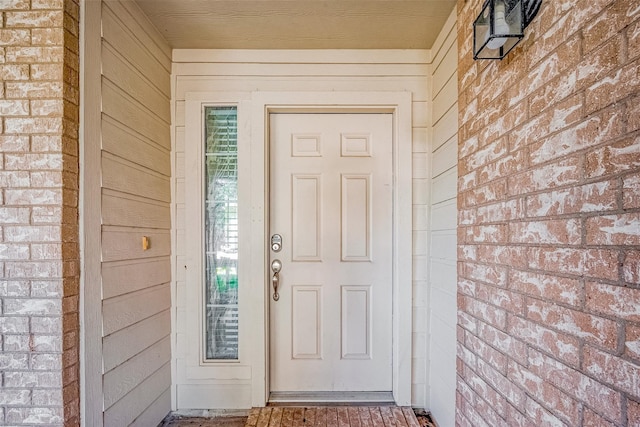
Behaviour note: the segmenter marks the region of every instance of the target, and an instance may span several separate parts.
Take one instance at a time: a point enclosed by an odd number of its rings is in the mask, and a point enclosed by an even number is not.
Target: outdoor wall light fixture
[[[515,47],[524,36],[524,30],[533,19],[541,6],[542,0],[485,0],[481,13],[474,22],[474,59],[502,59]]]

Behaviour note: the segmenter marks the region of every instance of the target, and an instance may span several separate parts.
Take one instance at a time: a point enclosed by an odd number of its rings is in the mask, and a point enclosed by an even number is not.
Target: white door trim
[[[250,302],[251,322],[256,326],[251,329],[253,348],[252,357],[252,406],[265,406],[269,391],[268,365],[268,339],[269,335],[267,274],[268,244],[268,133],[269,114],[273,112],[351,112],[392,113],[394,126],[393,157],[394,180],[393,197],[393,394],[396,404],[407,406],[411,404],[412,278],[412,153],[411,92],[253,92],[252,97],[250,179],[251,184],[250,281],[252,289]]]

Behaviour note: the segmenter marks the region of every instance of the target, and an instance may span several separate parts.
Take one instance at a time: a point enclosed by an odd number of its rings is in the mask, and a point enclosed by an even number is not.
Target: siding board
[[[171,409],[171,290],[170,232],[171,228],[171,110],[170,106],[171,86],[171,49],[134,2],[102,1],[101,80],[101,147],[102,289],[102,310],[103,422],[105,426],[157,425]],[[142,248],[142,236],[147,236],[152,244],[147,251]]]
[[[153,229],[134,229],[104,226],[102,234],[103,244],[102,252],[103,262],[118,261],[151,258],[170,255],[170,238],[169,231],[160,231]],[[150,241],[150,248],[144,252],[142,248],[142,239],[146,235]]]
[[[129,393],[104,412],[104,423],[105,427],[109,427],[128,426],[161,396],[171,385],[171,370],[170,365],[168,362]]]
[[[157,314],[141,321],[129,327],[113,333],[103,339],[104,352],[103,357],[104,371],[107,372],[134,356],[161,339],[167,335],[171,325],[171,315],[169,310],[164,310]]]
[[[129,260],[118,262],[106,262],[102,264],[103,298],[106,299],[165,283],[168,283],[171,279],[171,270],[165,258],[157,258],[159,259],[141,260]]]
[[[431,148],[431,174],[430,228],[429,237],[430,241],[428,265],[429,272],[428,299],[432,302],[428,317],[429,330],[428,395],[429,408],[438,425],[454,425],[456,421],[455,414],[456,367],[457,277],[457,151],[458,112],[457,105],[457,43],[456,14],[454,10],[433,47],[434,57],[432,83],[433,108],[432,112],[433,136]]]
[[[168,285],[157,286],[110,299],[103,302],[103,326],[105,336],[134,324],[169,308],[171,304],[170,297],[170,290]]]
[[[103,210],[104,210],[103,223],[105,225],[166,229],[170,228],[171,223],[170,218],[170,209],[168,203],[163,204],[133,199],[132,196],[122,195],[105,189],[102,196]]]
[[[168,123],[170,120],[170,101],[166,94],[164,94],[143,76],[138,70],[133,67],[114,51],[113,47],[104,43],[102,52],[103,62],[103,75],[108,79],[113,82],[121,89],[153,111],[153,113]]]
[[[102,88],[103,96],[103,113],[109,116],[164,148],[170,150],[170,136],[168,132],[168,123],[163,120],[120,89],[113,83],[103,78]]]
[[[136,195],[150,199],[170,203],[170,181],[167,177],[157,174],[139,167],[125,160],[105,154],[102,158],[103,184],[103,188],[106,188],[128,194]]]
[[[123,125],[107,116],[104,116],[102,122],[103,150],[151,170],[167,176],[171,175],[171,162],[168,150]]]
[[[132,390],[147,377],[164,365],[170,361],[170,355],[171,345],[170,338],[167,336],[117,367],[114,369],[105,373],[104,378],[104,403],[106,408],[110,407]]]

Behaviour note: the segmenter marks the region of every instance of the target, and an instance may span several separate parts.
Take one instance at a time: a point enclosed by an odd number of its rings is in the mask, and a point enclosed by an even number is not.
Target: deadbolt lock
[[[271,248],[273,252],[279,252],[282,248],[282,239],[281,235],[277,234],[273,234],[271,238]]]

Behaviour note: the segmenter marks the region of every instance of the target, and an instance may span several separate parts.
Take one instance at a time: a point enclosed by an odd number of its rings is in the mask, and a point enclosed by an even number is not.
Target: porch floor
[[[166,427],[296,427],[422,427],[432,425],[427,422],[420,423],[410,407],[384,406],[324,406],[322,407],[275,407],[253,408],[247,417],[215,417],[211,418],[193,417],[168,417],[159,426]]]
[[[338,406],[336,407],[277,407],[255,408],[251,410],[245,427],[393,427],[420,427],[413,410],[407,407],[387,406],[377,406],[373,407],[361,406]]]

